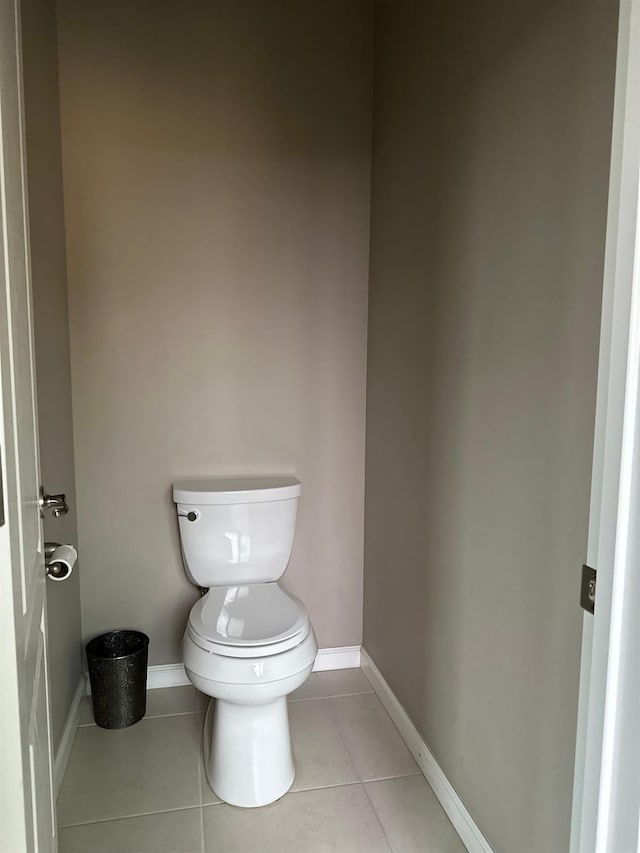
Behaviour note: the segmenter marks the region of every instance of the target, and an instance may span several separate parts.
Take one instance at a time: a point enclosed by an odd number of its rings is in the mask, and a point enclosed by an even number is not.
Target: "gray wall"
[[[175,477],[243,473],[296,472],[304,485],[294,549],[284,585],[307,603],[321,647],[355,644],[361,642],[366,319],[368,259],[372,30],[372,7],[363,0],[310,3],[305,0],[221,0],[166,4],[61,0],[58,7],[62,124],[80,545],[83,559],[82,613],[85,636],[117,626],[137,626],[151,635],[150,661],[155,664],[180,661],[180,642],[189,609],[198,595],[183,573],[170,485]]]
[[[49,492],[65,492],[72,508],[67,516],[56,520],[48,515],[44,522],[45,539],[73,544],[77,542],[66,273],[56,38],[55,4],[49,0],[25,0],[22,5],[24,87],[29,193],[32,274],[42,482]],[[72,699],[81,676],[81,644],[79,574],[77,570],[65,583],[47,583],[50,673],[54,745],[57,749]]]
[[[577,584],[586,546],[617,18],[616,2],[399,2],[377,4],[368,362],[364,637],[366,648],[413,719],[450,781],[495,849],[503,853],[560,853],[568,848],[581,621]]]

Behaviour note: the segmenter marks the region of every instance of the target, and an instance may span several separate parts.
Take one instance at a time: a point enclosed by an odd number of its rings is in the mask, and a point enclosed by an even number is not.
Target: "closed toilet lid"
[[[298,635],[309,632],[309,619],[303,604],[296,598],[288,595],[275,583],[265,583],[212,588],[192,609],[189,621],[192,638],[194,634],[205,642],[197,644],[210,648],[221,647],[224,654],[242,656],[256,656],[272,653],[271,646],[274,654],[304,639]]]

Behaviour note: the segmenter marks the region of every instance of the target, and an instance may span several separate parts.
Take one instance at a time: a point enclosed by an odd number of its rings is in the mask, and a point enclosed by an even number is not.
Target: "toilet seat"
[[[195,604],[190,613],[187,629],[188,635],[195,644],[206,651],[229,657],[254,658],[277,654],[299,645],[307,636],[310,630],[309,618],[303,604],[297,598],[286,594],[275,582],[211,588],[208,593]]]

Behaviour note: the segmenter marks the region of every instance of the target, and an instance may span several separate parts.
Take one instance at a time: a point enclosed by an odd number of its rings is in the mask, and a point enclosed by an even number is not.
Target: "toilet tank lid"
[[[191,505],[234,504],[285,500],[300,496],[302,487],[300,481],[290,476],[264,476],[266,477],[216,478],[180,480],[173,483],[173,499],[175,503]]]

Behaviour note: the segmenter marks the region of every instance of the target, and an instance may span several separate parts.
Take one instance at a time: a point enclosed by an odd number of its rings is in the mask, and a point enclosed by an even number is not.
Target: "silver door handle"
[[[40,490],[39,505],[41,518],[44,518],[46,510],[51,510],[54,517],[59,517],[68,513],[69,509],[65,494],[49,495],[44,492],[44,489],[41,485]]]

